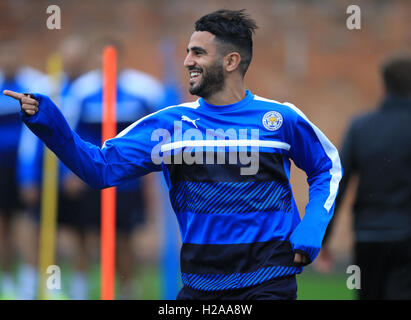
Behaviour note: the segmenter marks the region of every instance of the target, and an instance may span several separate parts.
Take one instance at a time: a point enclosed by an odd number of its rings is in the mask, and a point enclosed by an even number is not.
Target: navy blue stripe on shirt
[[[272,241],[248,243],[220,244],[201,244],[183,243],[181,251],[180,261],[181,271],[185,273],[196,274],[213,274],[224,273],[228,274],[237,273],[247,273],[255,271],[257,268],[273,266],[273,265],[294,266],[293,260],[294,256],[289,241],[270,240]]]
[[[185,285],[193,289],[198,290],[208,291],[229,290],[242,288],[256,285],[272,279],[291,275],[301,273],[303,268],[294,266],[272,266],[268,267],[263,267],[253,272],[245,273],[221,274],[196,274],[182,273],[182,280]]]
[[[241,164],[240,157],[240,152],[237,153],[237,163],[233,164],[229,162],[229,152],[225,153],[225,160],[224,164],[217,164],[217,151],[210,155],[209,152],[204,151],[202,164],[195,163],[191,164],[187,164],[180,160],[180,163],[175,160],[176,155],[164,160],[167,165],[172,184],[174,184],[180,181],[209,182],[218,181],[225,181],[229,182],[234,181],[238,182],[247,181],[271,181],[273,180],[288,183],[289,179],[284,169],[284,155],[280,153],[263,151],[269,148],[260,148],[258,155],[258,170],[255,174],[249,175],[241,175],[240,168],[245,168],[250,166],[250,164],[245,165]],[[206,159],[213,159],[213,164],[207,164]],[[250,153],[247,153],[248,157],[250,157]],[[278,151],[284,152],[283,149]],[[246,160],[246,157],[241,158]]]
[[[289,184],[273,181],[251,182],[197,182],[183,181],[175,184],[170,191],[173,207],[176,213],[181,213],[186,212],[202,214],[235,213],[245,213],[275,211],[291,212],[291,192]]]

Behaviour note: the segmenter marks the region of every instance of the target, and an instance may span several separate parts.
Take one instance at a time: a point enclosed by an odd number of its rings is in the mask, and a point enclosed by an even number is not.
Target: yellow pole
[[[49,266],[54,265],[55,257],[55,246],[58,200],[57,196],[58,188],[58,162],[56,156],[44,145],[43,170],[41,208],[40,240],[39,247],[39,275],[38,298],[42,300],[49,299],[48,292],[50,285],[47,280],[50,275],[46,273]],[[57,54],[53,54],[47,61],[47,69],[50,81],[51,95],[53,101],[58,105],[60,104],[59,98],[60,96],[62,68],[61,57]]]

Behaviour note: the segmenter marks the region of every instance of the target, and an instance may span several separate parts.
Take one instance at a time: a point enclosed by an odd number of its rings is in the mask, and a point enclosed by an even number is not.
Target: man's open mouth
[[[190,80],[193,80],[199,77],[201,73],[201,71],[190,71]]]

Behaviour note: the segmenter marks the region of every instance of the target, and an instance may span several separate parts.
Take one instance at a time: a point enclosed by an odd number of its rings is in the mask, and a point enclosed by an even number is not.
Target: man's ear
[[[224,59],[225,63],[225,68],[227,72],[231,72],[237,70],[241,61],[241,57],[239,53],[237,52],[232,52],[228,54],[227,54]]]

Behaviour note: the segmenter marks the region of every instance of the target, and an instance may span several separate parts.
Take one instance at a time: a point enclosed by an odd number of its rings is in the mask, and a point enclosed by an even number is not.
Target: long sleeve
[[[99,189],[117,185],[126,182],[130,179],[155,171],[161,170],[161,166],[153,163],[151,156],[151,152],[154,142],[151,138],[151,133],[156,124],[156,117],[145,117],[136,122],[116,137],[105,142],[102,148],[82,140],[69,126],[63,115],[53,102],[46,96],[39,94],[34,94],[34,98],[39,101],[39,110],[33,117],[21,113],[22,120],[58,157],[63,163],[83,180],[94,188]]]
[[[20,187],[37,186],[41,185],[43,161],[43,152],[44,150],[42,141],[32,133],[27,126],[23,126],[19,142],[17,162],[17,179]],[[62,112],[69,125],[74,131],[78,120],[78,115],[80,107],[75,99],[66,99],[64,105],[68,105],[70,108],[63,108]],[[71,172],[63,163],[59,162],[59,168],[60,178],[63,179],[72,174]]]
[[[339,211],[340,206],[352,174],[355,169],[355,163],[353,155],[353,143],[354,125],[355,121],[353,121],[350,126],[346,133],[342,143],[340,154],[341,162],[344,173],[339,185],[339,191],[335,203],[334,215],[329,224],[326,231],[323,241],[323,245],[326,245],[330,238],[334,225],[335,220]]]
[[[309,185],[309,201],[305,209],[305,213],[302,220],[290,236],[290,241],[295,252],[301,251],[307,254],[310,259],[309,263],[313,261],[319,253],[326,228],[333,215],[335,199],[337,195],[339,182],[342,175],[341,165],[337,149],[332,144],[327,138],[316,126],[312,124],[302,112],[292,105],[290,105],[296,112],[296,118],[293,124],[290,136],[291,143],[290,156],[294,163],[307,174],[307,181]]]

